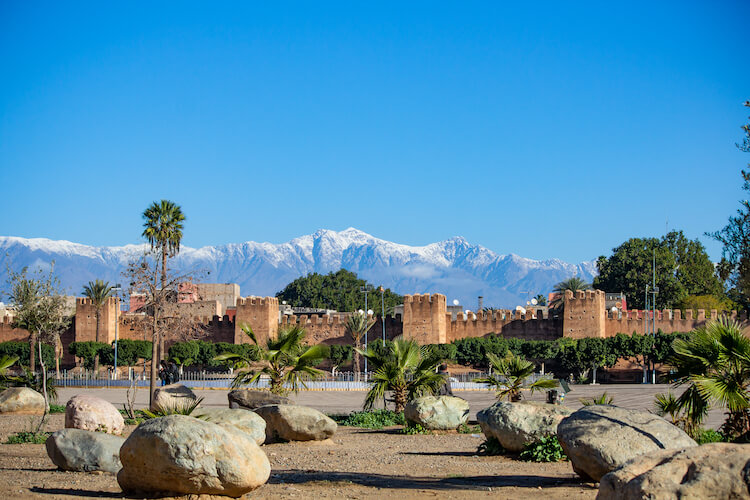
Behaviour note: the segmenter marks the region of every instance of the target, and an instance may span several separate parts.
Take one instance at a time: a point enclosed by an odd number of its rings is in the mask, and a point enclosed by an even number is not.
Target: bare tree
[[[149,401],[151,406],[157,384],[159,359],[163,359],[158,349],[167,339],[184,340],[201,336],[205,326],[196,318],[192,317],[188,309],[178,305],[178,289],[180,284],[193,281],[200,273],[196,271],[180,274],[165,271],[161,268],[159,255],[152,252],[146,252],[140,259],[129,264],[124,274],[130,280],[129,293],[142,295],[144,299],[142,310],[144,314],[144,328],[147,328],[152,340],[152,355],[150,375],[150,392]]]

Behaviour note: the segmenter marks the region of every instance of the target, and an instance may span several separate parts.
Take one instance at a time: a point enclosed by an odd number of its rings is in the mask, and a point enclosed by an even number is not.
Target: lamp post
[[[115,325],[114,357],[114,379],[117,380],[117,370],[118,348],[118,334],[120,305],[119,302],[119,293],[122,289],[119,283],[114,286],[112,290],[114,293],[116,300]]]
[[[365,285],[360,287],[360,292],[363,292],[365,296],[365,307],[364,311],[365,315],[365,325],[367,325],[367,321],[368,317],[367,318],[368,308],[367,295],[373,288],[365,282]],[[365,370],[365,380],[367,380],[368,366],[368,361],[365,356],[365,362],[364,366]],[[365,349],[367,349],[368,337],[368,332],[366,329],[365,334]]]
[[[381,284],[380,290],[381,294],[381,312],[382,334],[382,343],[383,347],[385,346],[386,332],[385,323],[385,319],[384,296],[384,288]]]

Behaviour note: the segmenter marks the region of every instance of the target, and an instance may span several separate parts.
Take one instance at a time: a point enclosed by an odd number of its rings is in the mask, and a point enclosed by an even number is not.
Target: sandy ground
[[[595,485],[580,481],[567,462],[548,464],[527,463],[506,457],[476,456],[476,448],[484,439],[476,435],[451,433],[420,435],[402,435],[394,428],[375,431],[344,427],[340,427],[333,439],[323,444],[287,443],[262,446],[271,463],[272,473],[269,482],[246,498],[436,498],[542,498],[590,499],[596,496]],[[83,498],[125,498],[116,481],[115,475],[106,473],[59,472],[47,456],[44,445],[18,445],[0,444],[0,493],[6,498],[60,499]],[[8,434],[30,429],[30,417],[14,416],[0,416],[0,440],[6,441]],[[64,427],[63,415],[52,415],[46,430],[54,430]],[[126,433],[133,432],[130,425]]]

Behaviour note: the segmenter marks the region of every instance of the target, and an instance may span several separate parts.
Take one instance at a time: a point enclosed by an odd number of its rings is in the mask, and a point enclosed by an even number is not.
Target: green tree
[[[341,270],[324,275],[313,273],[297,279],[290,283],[281,291],[275,295],[281,301],[285,301],[290,305],[298,307],[322,308],[340,311],[350,311],[365,310],[365,303],[364,293],[359,290],[366,285],[366,280],[358,279],[356,274],[342,268]],[[367,309],[373,309],[375,316],[383,316],[380,293],[377,288],[368,293],[368,300]],[[403,303],[403,297],[393,292],[389,289],[384,289],[384,298],[386,315],[395,306]]]
[[[724,281],[728,282],[731,288],[730,295],[747,308],[750,301],[750,203],[747,199],[741,201],[736,215],[729,218],[727,225],[720,230],[712,233],[705,233],[723,244],[722,260],[717,270]],[[737,148],[744,152],[750,152],[750,122],[742,127],[744,134],[742,143],[736,144]],[[742,170],[741,173],[743,181],[742,188],[745,192],[750,192],[750,171]],[[750,107],[750,101],[746,101],[743,106]]]
[[[698,428],[712,403],[716,403],[728,409],[727,417],[723,427],[723,433],[734,439],[747,440],[750,434],[750,339],[743,334],[742,327],[737,323],[723,318],[717,321],[713,321],[693,331],[687,339],[676,339],[673,343],[674,355],[669,363],[677,370],[673,377],[677,385],[689,384],[688,390],[678,398],[678,402],[692,426]]]
[[[41,269],[30,275],[26,267],[19,272],[8,269],[10,287],[11,291],[9,296],[11,304],[15,307],[16,313],[13,324],[18,328],[23,328],[30,332],[32,340],[32,346],[30,352],[34,351],[33,342],[37,341],[39,358],[42,378],[41,382],[42,392],[45,399],[45,412],[39,424],[39,429],[44,424],[49,407],[47,365],[44,360],[41,344],[48,343],[56,346],[60,344],[60,336],[69,326],[71,318],[67,311],[65,297],[62,293],[59,280],[54,274],[54,264],[46,275]]]
[[[486,384],[488,388],[495,389],[498,400],[505,398],[512,402],[520,401],[522,397],[522,391],[527,390],[532,394],[537,390],[557,388],[558,382],[550,378],[540,378],[532,382],[527,382],[534,372],[534,364],[520,356],[508,352],[503,359],[493,354],[488,354],[488,358],[495,374],[487,377],[474,379],[475,382]]]
[[[109,285],[109,282],[105,282],[101,280],[97,279],[94,282],[90,281],[83,289],[83,295],[90,299],[95,309],[96,328],[95,339],[96,342],[101,342],[100,334],[101,310],[106,302],[113,294],[113,287]],[[98,353],[94,361],[94,370],[98,372],[99,362]]]
[[[615,248],[609,258],[602,256],[597,260],[599,274],[594,280],[594,286],[599,289],[622,292],[626,294],[629,307],[642,310],[645,306],[645,293],[647,285],[651,291],[653,284],[653,261],[655,255],[656,265],[656,284],[659,290],[656,296],[656,305],[658,309],[677,307],[688,295],[722,295],[721,285],[714,272],[714,267],[699,240],[688,240],[681,231],[672,231],[660,239],[654,238],[632,238]]]
[[[362,340],[367,332],[371,329],[375,322],[372,318],[364,312],[357,312],[348,316],[345,323],[346,330],[352,338],[354,342],[354,370],[359,376],[360,370],[360,355],[358,350],[362,350]]]
[[[329,355],[328,348],[322,344],[309,347],[303,347],[304,329],[296,325],[280,330],[276,339],[268,339],[266,346],[260,346],[251,326],[243,325],[242,330],[258,348],[259,362],[263,365],[259,370],[253,368],[254,360],[240,354],[226,352],[214,357],[218,361],[233,361],[236,368],[240,369],[233,379],[232,387],[257,384],[263,374],[270,379],[270,392],[277,394],[285,394],[290,390],[297,393],[301,386],[306,387],[305,381],[317,379],[325,373],[314,366]],[[289,386],[288,390],[285,385]]]
[[[440,362],[432,358],[428,346],[419,346],[416,342],[399,337],[392,342],[386,344],[386,348],[378,351],[371,346],[365,351],[359,351],[370,363],[373,369],[370,388],[365,398],[364,409],[368,410],[372,408],[376,401],[383,400],[387,391],[391,391],[396,413],[402,412],[408,402],[419,396],[435,394],[445,382],[444,376],[435,372],[437,366]]]

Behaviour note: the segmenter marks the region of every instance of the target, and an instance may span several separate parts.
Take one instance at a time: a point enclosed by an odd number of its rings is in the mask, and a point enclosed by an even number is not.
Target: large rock
[[[171,384],[169,385],[161,386],[156,388],[151,408],[152,411],[160,407],[163,408],[167,408],[185,405],[192,403],[197,397],[191,389],[181,384]]]
[[[116,477],[123,491],[222,495],[238,497],[264,484],[270,476],[270,464],[265,454],[248,435],[231,426],[223,427],[213,423],[183,415],[172,415],[149,420],[138,426],[124,443],[120,451],[122,468]]]
[[[518,452],[522,451],[527,443],[531,443],[556,434],[558,426],[562,419],[570,415],[572,411],[566,407],[538,402],[505,402],[501,401],[477,413],[477,420],[483,432],[487,438],[495,438],[507,451]]]
[[[121,437],[99,432],[71,428],[67,428],[55,432],[48,438],[45,444],[48,455],[55,465],[64,470],[89,472],[100,471],[115,473],[121,469],[119,454],[120,449],[125,440]]]
[[[43,395],[27,387],[12,387],[5,390],[0,393],[0,414],[35,415],[42,415],[45,411],[45,401]]]
[[[333,420],[317,410],[307,407],[295,405],[271,405],[260,407],[254,411],[266,421],[266,443],[278,441],[299,441],[322,440],[330,438],[336,431],[337,425]]]
[[[268,391],[263,390],[243,389],[236,389],[228,392],[229,407],[233,409],[241,408],[254,410],[262,406],[281,404],[292,404],[292,401],[288,398],[274,394]]]
[[[247,434],[259,445],[264,444],[266,437],[266,424],[264,419],[259,415],[253,412],[242,409],[212,408],[202,408],[193,412],[192,415],[203,419],[221,426],[232,426]]]
[[[637,457],[622,467],[602,477],[597,500],[624,500],[650,498],[656,499],[669,498],[720,499],[750,499],[750,445],[743,445],[724,443],[712,443],[680,450],[667,450]]]
[[[469,403],[465,400],[457,397],[445,396],[423,396],[413,400],[406,405],[404,412],[405,418],[409,421],[418,424],[427,429],[438,430],[449,430],[454,429],[467,422],[469,414]]]
[[[65,412],[65,427],[93,431],[104,432],[117,435],[122,434],[124,427],[124,419],[118,410],[109,402],[97,397],[89,395],[76,395],[67,402]]]
[[[581,408],[559,424],[557,432],[558,438],[575,471],[583,477],[599,481],[602,476],[621,466],[635,457],[665,449],[679,449],[697,445],[685,432],[658,416],[647,412],[627,409],[606,405],[595,405]]]

